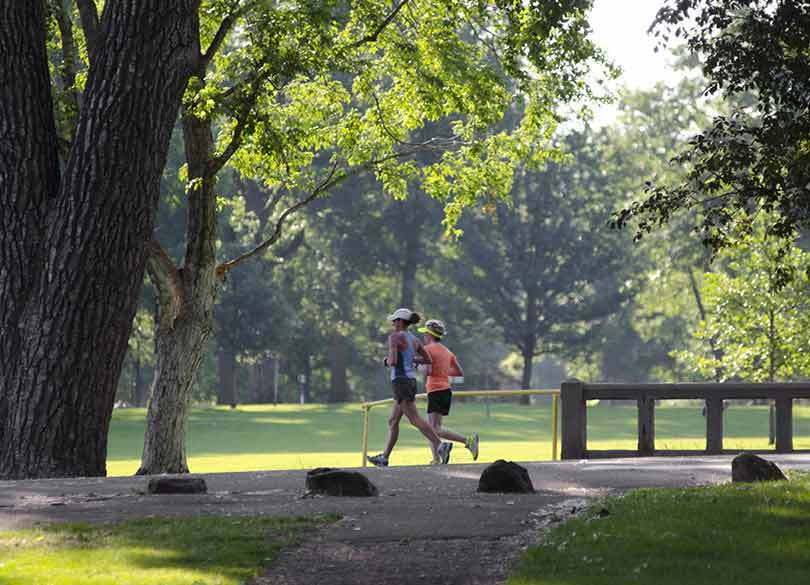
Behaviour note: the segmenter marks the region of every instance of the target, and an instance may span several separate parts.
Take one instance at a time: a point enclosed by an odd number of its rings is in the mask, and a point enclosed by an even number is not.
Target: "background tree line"
[[[224,404],[267,396],[268,383],[303,400],[345,401],[380,394],[378,353],[390,307],[406,304],[451,324],[451,339],[476,385],[536,385],[535,360],[590,379],[660,380],[708,377],[719,381],[754,375],[795,379],[805,376],[802,361],[784,357],[804,345],[802,324],[775,318],[803,314],[804,257],[797,251],[807,218],[808,7],[796,0],[666,1],[654,26],[664,40],[680,39],[704,77],[689,78],[679,86],[625,95],[616,123],[599,128],[565,112],[594,98],[594,71],[605,72],[605,56],[589,41],[588,0],[488,5],[462,0],[435,1],[275,2],[231,0],[143,3],[43,0],[4,5],[0,28],[0,120],[6,131],[0,141],[0,367],[0,476],[103,475],[107,433],[115,395],[149,405],[141,473],[185,471],[184,428],[191,400],[217,398]],[[610,217],[615,228],[637,222],[635,234],[606,229]],[[724,249],[735,245],[752,252],[737,258]],[[760,287],[729,303],[744,284]]]

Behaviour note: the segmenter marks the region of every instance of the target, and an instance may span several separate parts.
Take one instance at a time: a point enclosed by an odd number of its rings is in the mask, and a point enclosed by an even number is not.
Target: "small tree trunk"
[[[537,342],[537,336],[533,333],[529,333],[524,336],[522,345],[523,367],[521,382],[521,389],[531,389],[533,365]],[[533,284],[527,287],[527,301],[525,326],[528,331],[533,332],[537,330],[538,313],[536,304],[537,292]],[[530,405],[530,396],[522,396],[520,402],[523,405]]]
[[[707,316],[704,305],[702,301],[702,297],[698,283],[691,267],[687,270],[690,281],[691,288],[696,304],[701,321],[707,321]],[[723,357],[724,357],[722,349],[718,348],[716,337],[709,338],[709,345],[716,364],[714,371],[714,378],[716,382],[720,382],[724,375],[722,364]]]
[[[400,306],[413,309],[415,301],[416,281],[417,272],[420,266],[420,261],[423,257],[424,244],[422,238],[421,228],[425,221],[426,211],[418,194],[402,204],[406,206],[403,211],[405,219],[402,234],[402,241],[404,248],[404,256],[402,260],[401,271],[402,280]]]
[[[142,462],[137,474],[141,475],[165,473],[188,473],[185,444],[186,423],[194,379],[203,355],[203,351],[212,327],[210,313],[207,328],[204,319],[189,316],[177,320],[172,328],[159,327],[156,334],[158,349],[155,376],[149,405]]]
[[[188,473],[185,448],[186,422],[192,387],[207,342],[213,329],[213,312],[217,285],[215,252],[216,234],[216,211],[215,178],[207,170],[214,149],[210,122],[186,113],[183,117],[184,138],[190,178],[194,187],[189,194],[186,257],[183,269],[177,269],[166,253],[153,243],[149,264],[150,279],[156,287],[160,301],[160,317],[156,328],[157,346],[155,378],[149,405],[142,463],[137,474]]]
[[[236,382],[236,357],[234,352],[224,349],[220,349],[217,354],[217,367],[219,379],[217,402],[220,405],[228,405],[235,407],[237,403]]]
[[[310,400],[311,367],[310,356],[306,356],[304,360],[304,369],[303,376],[304,380],[301,385],[300,402],[302,404],[308,404]]]
[[[147,385],[143,370],[143,365],[139,359],[135,358],[133,361],[133,389],[132,402],[134,406],[141,407],[146,406],[148,395],[148,385]]]
[[[346,340],[341,336],[336,334],[332,337],[330,356],[330,396],[331,402],[338,403],[349,402],[350,392],[347,376],[347,372],[348,350]]]
[[[531,388],[533,369],[533,361],[534,357],[533,352],[527,352],[523,351],[523,366],[521,380],[521,389],[527,390]],[[526,399],[525,404],[528,404],[528,397],[523,396],[522,399]],[[523,400],[520,402],[524,403]]]

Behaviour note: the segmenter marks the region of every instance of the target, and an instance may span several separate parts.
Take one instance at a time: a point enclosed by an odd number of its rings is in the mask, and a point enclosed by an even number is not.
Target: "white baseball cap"
[[[411,324],[414,313],[410,309],[404,308],[399,308],[392,313],[388,318],[389,321],[394,321],[400,319],[405,321]]]

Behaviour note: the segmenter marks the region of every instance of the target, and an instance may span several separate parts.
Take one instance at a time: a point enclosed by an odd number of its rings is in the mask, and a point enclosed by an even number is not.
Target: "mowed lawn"
[[[214,472],[312,468],[320,466],[355,467],[361,464],[362,417],[360,405],[282,405],[243,405],[234,410],[224,407],[195,408],[191,413],[188,435],[189,466],[192,472]],[[551,458],[551,402],[528,406],[504,403],[491,403],[488,418],[484,402],[458,400],[445,426],[463,434],[477,431],[481,438],[479,463],[503,458],[518,461],[547,460]],[[636,445],[636,410],[634,406],[613,406],[598,403],[588,408],[588,439],[590,449],[634,449]],[[108,452],[108,475],[131,475],[137,470],[143,441],[145,409],[122,409],[114,413]],[[701,449],[705,447],[705,421],[697,404],[662,406],[656,409],[656,444],[658,448]],[[768,406],[732,406],[725,412],[726,448],[767,448]],[[425,439],[403,419],[399,443],[391,459],[391,465],[426,465],[431,458]],[[386,437],[388,406],[372,409],[368,453],[373,454],[381,451]],[[810,448],[810,407],[796,406],[794,410],[795,448]],[[460,445],[455,445],[451,463],[472,463],[471,455]]]
[[[526,552],[508,584],[513,585],[755,585],[777,582],[781,585],[807,585],[810,572],[810,476],[795,473],[789,482],[765,482],[754,484],[728,484],[688,489],[643,489],[599,502],[587,512],[554,528]]]

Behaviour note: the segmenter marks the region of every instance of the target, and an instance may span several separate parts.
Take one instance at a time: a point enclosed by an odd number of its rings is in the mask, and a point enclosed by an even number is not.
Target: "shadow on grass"
[[[217,583],[235,584],[244,582],[270,563],[282,549],[295,544],[309,531],[332,518],[207,518],[186,519],[151,519],[128,521],[113,525],[55,525],[0,536],[0,552],[4,562],[0,567],[0,584],[29,585],[50,584],[97,583],[174,585],[213,581]]]

